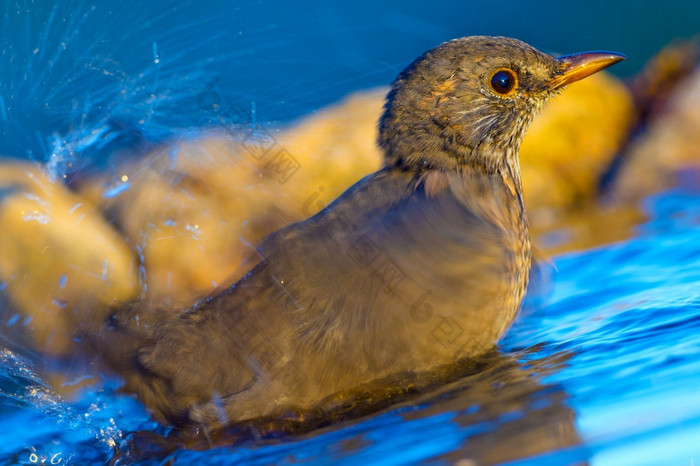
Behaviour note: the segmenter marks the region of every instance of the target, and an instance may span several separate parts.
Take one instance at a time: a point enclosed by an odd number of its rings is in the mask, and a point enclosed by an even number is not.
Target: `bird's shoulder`
[[[386,168],[375,173],[368,175],[353,185],[326,207],[310,218],[287,226],[269,235],[261,242],[258,249],[260,258],[265,258],[277,250],[282,243],[290,243],[301,238],[315,237],[320,234],[327,236],[332,233],[337,233],[339,237],[347,233],[349,226],[361,224],[374,215],[382,213],[394,207],[413,193],[419,181],[414,173],[394,168]]]

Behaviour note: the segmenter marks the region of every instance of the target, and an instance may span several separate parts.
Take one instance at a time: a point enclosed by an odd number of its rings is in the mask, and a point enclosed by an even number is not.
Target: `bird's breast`
[[[488,351],[509,325],[519,308],[527,281],[530,254],[526,223],[521,204],[508,187],[495,175],[451,175],[442,189],[430,193],[419,186],[413,193],[390,208],[374,210],[336,227],[324,224],[324,229],[342,232],[324,253],[325,243],[317,244],[302,256],[308,261],[322,253],[328,262],[317,260],[314,267],[304,267],[304,271],[313,270],[311,279],[320,281],[326,285],[317,287],[313,303],[326,303],[316,316],[324,322],[315,328],[343,328],[338,354],[353,354],[354,358],[365,359],[368,367],[396,370],[426,368]],[[357,354],[359,340],[362,355]]]

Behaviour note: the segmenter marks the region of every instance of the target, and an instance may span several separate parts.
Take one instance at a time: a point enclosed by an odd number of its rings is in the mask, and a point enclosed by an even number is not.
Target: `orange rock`
[[[288,211],[293,212],[295,219],[303,219],[315,214],[362,177],[379,169],[383,163],[383,157],[376,143],[378,135],[378,121],[383,110],[387,89],[381,88],[375,90],[355,92],[338,104],[322,110],[279,134],[278,139],[281,145],[299,161],[300,169],[281,189],[288,197],[286,205]]]
[[[115,175],[90,182],[80,192],[97,205],[119,224],[132,246],[142,255],[146,273],[144,278],[149,299],[164,301],[171,305],[185,305],[223,283],[229,282],[246,271],[242,264],[263,237],[286,224],[306,218],[315,213],[364,175],[379,168],[381,160],[375,141],[383,91],[354,94],[340,105],[329,108],[285,131],[261,129],[255,134],[229,134],[222,129],[157,150],[138,163],[121,167]]]
[[[634,111],[631,96],[622,82],[607,73],[601,73],[573,84],[546,106],[539,117],[535,119],[522,144],[520,156],[525,198],[532,222],[541,222],[546,209],[564,210],[594,202],[601,176],[606,170],[627,136],[631,124],[634,120]]]
[[[634,201],[647,194],[676,185],[687,177],[696,187],[700,176],[700,68],[675,87],[665,106],[664,112],[653,120],[645,133],[635,140],[626,154],[623,165],[614,187],[614,193],[617,198],[627,202]]]
[[[170,305],[189,304],[196,297],[210,291],[235,271],[249,247],[247,238],[255,231],[255,225],[248,220],[257,209],[263,208],[261,202],[267,191],[260,188],[255,176],[256,169],[237,151],[232,150],[233,142],[222,135],[211,135],[205,139],[181,142],[174,146],[157,150],[141,162],[121,168],[116,177],[89,185],[81,193],[100,207],[110,219],[115,219],[132,247],[142,259],[145,272],[142,278],[147,298],[161,300]]]
[[[135,257],[116,231],[107,224],[96,209],[71,192],[60,182],[51,181],[44,170],[33,164],[3,162],[0,171],[0,229],[2,236],[0,243],[0,280],[15,307],[22,313],[21,317],[8,316],[6,322],[26,333],[40,349],[53,354],[67,353],[72,346],[72,329],[88,319],[104,319],[108,307],[137,297],[139,290]]]

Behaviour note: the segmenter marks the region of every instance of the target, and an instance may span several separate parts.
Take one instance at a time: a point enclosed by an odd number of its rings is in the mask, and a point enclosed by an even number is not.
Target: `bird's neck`
[[[505,150],[503,154],[500,158],[500,162],[495,168],[495,172],[499,174],[504,184],[513,196],[514,199],[518,201],[519,205],[519,211],[524,212],[524,206],[522,198],[523,190],[519,159],[518,158],[518,147]]]
[[[515,137],[502,140],[492,140],[488,139],[475,143],[466,142],[459,131],[452,129],[453,134],[438,143],[425,143],[432,138],[422,138],[423,143],[407,144],[403,142],[391,144],[379,139],[384,151],[385,168],[397,168],[402,170],[421,173],[430,170],[439,170],[445,172],[458,172],[464,167],[477,168],[487,174],[491,174],[501,171],[509,172],[514,183],[521,188],[518,154],[521,142],[520,138]],[[421,147],[421,151],[416,151],[415,147]]]
[[[460,186],[456,189],[463,201],[470,209],[493,223],[511,231],[522,232],[527,236],[527,221],[523,199],[522,182],[517,154],[506,154],[501,160],[503,162],[494,167],[486,167],[476,164],[465,165],[459,168],[460,178]]]
[[[487,200],[496,201],[506,208],[505,212],[518,212],[518,223],[526,224],[525,212],[522,194],[523,190],[518,155],[518,145],[496,150],[491,145],[487,150],[479,146],[470,150],[468,154],[460,159],[452,159],[449,165],[433,165],[426,163],[420,163],[421,157],[401,158],[396,168],[417,173],[428,196],[432,197],[449,185],[448,179],[458,175],[462,177],[459,184],[463,184],[465,192],[474,193],[464,197],[465,202],[476,203]]]

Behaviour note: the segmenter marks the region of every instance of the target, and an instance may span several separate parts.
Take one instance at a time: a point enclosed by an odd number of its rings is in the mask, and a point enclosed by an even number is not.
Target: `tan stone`
[[[106,223],[98,211],[64,186],[62,182],[53,182],[39,166],[30,163],[0,162],[0,229],[2,236],[0,243],[0,279],[13,305],[23,315],[12,325],[21,332],[26,332],[39,348],[54,354],[66,353],[72,346],[72,329],[87,319],[103,319],[109,307],[137,297],[139,290],[135,256],[116,231]]]

